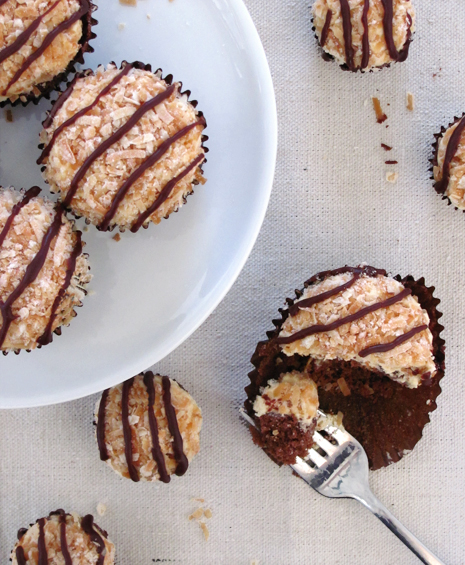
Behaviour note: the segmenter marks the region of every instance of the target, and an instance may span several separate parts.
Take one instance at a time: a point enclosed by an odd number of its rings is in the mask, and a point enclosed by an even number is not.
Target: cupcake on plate
[[[461,118],[455,118],[454,122],[446,128],[442,128],[440,133],[436,135],[436,141],[434,145],[434,155],[432,161],[433,167],[434,189],[452,204],[459,210],[465,210],[465,115]]]
[[[51,342],[53,333],[61,333],[60,326],[69,324],[75,315],[74,308],[80,305],[85,293],[84,287],[91,279],[87,257],[82,251],[81,232],[74,230],[73,223],[68,220],[61,209],[52,202],[39,197],[40,189],[34,186],[27,191],[0,187],[0,350],[5,354],[10,351],[31,350]]]
[[[202,422],[201,410],[189,393],[175,381],[166,376],[155,375],[149,371],[132,378],[117,386],[104,391],[95,411],[96,434],[101,460],[105,461],[118,474],[135,482],[160,480],[166,483],[170,482],[170,475],[184,476],[190,462],[200,449],[199,438]]]
[[[395,62],[403,62],[407,58],[412,35],[415,30],[415,13],[411,0],[316,0],[312,8],[315,33],[326,58],[336,60],[345,70],[356,71],[366,71],[387,66]]]
[[[89,45],[89,40],[95,37],[91,30],[93,24],[97,23],[91,16],[95,8],[90,0],[0,0],[0,106],[9,102],[15,104],[32,102],[37,103],[41,96],[49,96],[74,68],[74,63],[83,62],[83,53],[92,49]]]
[[[206,150],[203,146],[205,122],[202,113],[196,110],[196,101],[189,102],[189,91],[181,92],[182,83],[172,82],[172,76],[162,78],[161,71],[153,73],[150,66],[137,63],[123,63],[120,70],[113,64],[80,74],[57,100],[45,122],[41,137],[43,148],[38,163],[43,165],[43,175],[53,192],[58,193],[63,204],[77,216],[83,216],[103,231],[117,227],[135,232],[142,226],[147,227],[150,222],[157,223],[179,209],[193,190],[192,185],[205,182],[202,171]]]
[[[18,540],[11,554],[11,560],[14,565],[42,564],[55,565],[70,565],[79,563],[81,565],[114,565],[115,549],[113,543],[109,540],[107,532],[102,529],[94,523],[92,514],[81,517],[74,513],[69,514],[60,509],[53,512],[47,517],[41,518],[28,528],[23,528],[18,531]]]
[[[342,412],[344,427],[361,442],[367,453],[371,468],[375,469],[397,461],[415,446],[421,437],[424,425],[429,421],[429,415],[436,407],[435,401],[441,390],[438,384],[444,373],[444,342],[439,335],[443,328],[437,321],[442,315],[435,309],[440,300],[433,297],[433,288],[426,287],[423,279],[416,281],[411,277],[389,277],[385,271],[366,266],[346,267],[317,274],[306,282],[303,291],[298,292],[295,300],[288,299],[288,308],[281,311],[282,318],[275,321],[276,330],[268,333],[268,341],[258,343],[252,362],[256,369],[249,374],[251,382],[247,389],[246,410],[257,422],[256,400],[272,381],[278,381],[291,371],[298,371],[317,385],[319,406],[324,413],[335,415]]]

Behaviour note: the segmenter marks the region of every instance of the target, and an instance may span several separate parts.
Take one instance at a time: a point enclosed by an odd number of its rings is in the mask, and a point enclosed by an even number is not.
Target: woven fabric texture
[[[355,501],[324,499],[285,469],[276,467],[252,442],[236,411],[244,399],[249,360],[257,342],[263,339],[285,298],[317,271],[366,262],[395,274],[423,276],[441,300],[447,348],[447,369],[436,411],[414,451],[397,464],[371,474],[372,490],[421,540],[449,564],[465,564],[465,501],[462,487],[465,479],[465,399],[463,381],[465,331],[464,256],[465,216],[442,201],[432,188],[429,160],[435,132],[465,110],[463,51],[465,40],[465,1],[416,0],[417,26],[408,62],[365,75],[343,72],[336,64],[322,61],[311,27],[310,2],[299,0],[245,0],[267,52],[276,92],[279,124],[279,146],[275,181],[267,216],[253,252],[233,289],[201,328],[153,370],[178,378],[203,408],[204,421],[200,452],[183,478],[173,477],[171,484],[135,484],[120,478],[100,462],[91,424],[96,396],[53,407],[0,412],[0,562],[6,564],[18,529],[57,508],[94,514],[116,545],[118,565],[148,565],[154,563],[219,564],[304,565],[415,565],[419,561],[375,518]],[[199,526],[187,516],[200,505],[191,498],[202,498],[214,514],[208,522],[211,538],[206,542]],[[377,125],[370,97],[378,96],[389,120]],[[406,110],[406,92],[415,94],[415,111]],[[386,182],[387,170],[399,172],[396,184]],[[95,514],[98,502],[106,503],[107,511],[101,518]],[[389,154],[381,148],[381,142],[394,148]],[[387,160],[397,160],[399,165],[384,165]]]

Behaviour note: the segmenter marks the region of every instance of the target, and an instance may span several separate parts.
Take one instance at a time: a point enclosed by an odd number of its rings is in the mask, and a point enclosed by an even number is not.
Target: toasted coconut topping
[[[332,13],[323,47],[324,51],[336,59],[340,65],[348,64],[345,45],[343,19],[341,7],[343,0],[316,0],[313,6],[313,20],[317,36],[321,40],[329,9]],[[367,18],[369,57],[363,69],[367,70],[377,67],[381,67],[395,61],[391,56],[386,39],[383,20],[384,16],[383,0],[370,0]],[[393,6],[392,36],[395,47],[399,53],[403,50],[415,28],[415,12],[410,0],[392,0]],[[353,70],[362,68],[363,50],[363,39],[365,31],[363,19],[365,0],[347,0],[350,12],[351,32],[353,56]]]
[[[78,235],[71,222],[62,215],[62,224],[48,251],[44,264],[35,280],[27,286],[12,306],[13,319],[1,347],[5,351],[36,348],[40,337],[44,334],[53,312],[54,302],[65,282],[69,259],[77,243]],[[53,202],[36,197],[26,204],[15,217],[0,247],[0,301],[4,303],[21,282],[28,267],[39,252],[46,232],[55,219],[57,211]],[[85,293],[83,289],[91,278],[86,256],[81,253],[77,258],[74,272],[61,300],[56,309],[51,331],[62,325],[68,325],[74,315],[74,308],[80,305]],[[0,234],[11,215],[14,206],[22,200],[25,192],[0,187]]]
[[[283,374],[278,381],[274,380],[269,381],[266,387],[263,388],[260,395],[255,398],[253,408],[258,418],[269,413],[276,413],[282,415],[291,415],[295,416],[301,425],[307,426],[312,424],[317,414],[318,404],[318,397],[317,388],[314,382],[307,376],[297,371]]]
[[[131,443],[132,461],[140,480],[153,481],[161,479],[152,452],[153,445],[148,412],[148,394],[143,375],[137,375],[134,379],[129,391],[129,414],[128,418],[131,434]],[[130,478],[126,457],[127,450],[124,436],[122,410],[123,383],[109,390],[106,398],[104,428],[104,439],[108,457],[107,462],[111,468],[123,477]],[[184,453],[189,463],[200,449],[200,433],[202,422],[201,410],[191,396],[175,381],[170,379],[171,387],[171,403],[174,408],[179,429],[182,439]],[[168,475],[175,473],[177,466],[173,444],[173,438],[168,423],[163,397],[162,376],[153,376],[155,389],[155,402],[153,406],[158,430],[158,440]],[[98,425],[100,401],[96,408],[96,420]]]
[[[15,51],[0,63],[0,102],[9,99],[14,101],[22,94],[32,93],[37,96],[41,93],[37,85],[48,82],[67,68],[80,49],[80,40],[82,36],[82,21],[78,20],[58,34],[44,51],[11,86],[8,86],[19,70],[31,55],[40,48],[47,36],[61,24],[81,9],[81,2],[77,0],[30,0],[26,2],[19,0],[10,0],[0,6],[0,58],[4,49],[12,45],[18,38],[23,33],[40,18],[40,22],[38,26],[19,49]]]
[[[52,124],[41,132],[41,139],[50,153],[44,157],[44,177],[53,191],[60,193],[63,200],[74,190],[73,180],[80,170],[85,170],[84,177],[79,181],[70,205],[75,214],[84,216],[103,229],[117,225],[123,228],[131,228],[155,202],[160,202],[156,209],[141,223],[158,222],[183,205],[186,196],[192,192],[192,184],[205,182],[200,167],[203,160],[202,133],[206,123],[188,100],[187,94],[180,94],[181,84],[175,82],[171,88],[161,77],[161,72],[154,73],[135,67],[124,75],[111,63],[107,69],[100,67],[92,74],[79,78],[75,83],[69,96],[53,117]],[[112,141],[120,130],[144,104],[168,90],[169,96],[144,113],[121,139]],[[100,94],[120,74],[108,93],[104,95],[83,115],[73,121],[73,116],[95,102]],[[120,190],[124,190],[124,195],[111,218],[107,216]],[[94,159],[95,152],[108,140],[110,144],[103,154]],[[159,148],[161,153],[147,169],[143,167]],[[71,122],[51,141],[55,130],[69,119]],[[166,142],[181,131],[185,131],[169,147]],[[168,186],[168,193],[162,191]],[[90,166],[85,162],[90,158]]]
[[[66,514],[62,511],[58,511],[45,518],[39,520],[21,535],[11,555],[12,565],[21,565],[17,558],[18,553],[23,552],[25,560],[28,564],[45,562],[51,565],[60,565],[70,562],[74,565],[114,565],[115,548],[112,542],[107,539],[107,534],[94,523],[91,516],[82,519],[77,513]],[[100,539],[101,547],[91,539],[95,533]],[[85,521],[91,529],[92,535],[87,532],[87,527],[82,527]],[[66,540],[64,549],[62,534],[64,528]],[[64,553],[67,553],[71,561],[65,561]]]
[[[436,367],[432,351],[432,334],[428,327],[429,317],[426,311],[422,309],[416,297],[408,294],[395,303],[368,313],[362,317],[341,325],[336,329],[329,331],[320,331],[284,345],[283,350],[286,355],[298,354],[320,360],[340,359],[346,361],[354,361],[371,369],[380,372],[409,387],[414,388],[420,385],[422,377],[427,378],[433,377],[436,372]],[[279,337],[286,337],[313,326],[326,326],[348,316],[352,316],[363,309],[392,298],[406,290],[400,282],[384,275],[370,276],[363,274],[348,288],[327,299],[300,310],[295,316],[289,316],[283,324]],[[301,298],[303,300],[323,293],[347,283],[355,276],[351,273],[343,273],[328,277],[308,287]],[[374,353],[364,356],[372,346],[390,343],[411,331],[413,335],[397,346],[387,351]],[[413,333],[422,326],[426,326],[424,330]]]
[[[446,189],[444,193],[458,209],[465,210],[465,132],[462,132],[458,147],[451,161],[449,169],[449,181]],[[436,182],[442,181],[443,173],[443,166],[448,144],[453,133],[462,121],[457,121],[445,131],[438,140],[437,163],[433,170],[434,178]]]

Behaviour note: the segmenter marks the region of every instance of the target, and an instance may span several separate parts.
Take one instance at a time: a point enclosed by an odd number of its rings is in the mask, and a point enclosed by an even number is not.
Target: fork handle
[[[427,565],[446,565],[438,558],[419,541],[407,528],[403,526],[387,508],[369,491],[364,493],[363,498],[360,496],[352,496],[357,500],[363,504],[367,508],[389,528],[421,561]]]

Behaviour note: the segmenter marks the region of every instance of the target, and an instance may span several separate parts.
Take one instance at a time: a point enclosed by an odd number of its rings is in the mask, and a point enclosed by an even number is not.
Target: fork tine
[[[318,453],[315,449],[311,448],[306,459],[309,459],[319,467],[320,467],[326,463],[326,459]]]
[[[336,446],[331,443],[322,436],[319,432],[315,431],[313,435],[313,439],[321,449],[329,455],[331,455],[335,453],[339,448],[339,446]]]

